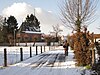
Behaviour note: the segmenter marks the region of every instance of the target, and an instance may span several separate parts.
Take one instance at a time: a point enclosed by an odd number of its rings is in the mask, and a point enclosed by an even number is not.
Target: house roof
[[[94,34],[94,38],[100,38],[100,34]]]
[[[21,31],[25,33],[36,34],[44,34],[42,32],[38,32],[28,31]]]

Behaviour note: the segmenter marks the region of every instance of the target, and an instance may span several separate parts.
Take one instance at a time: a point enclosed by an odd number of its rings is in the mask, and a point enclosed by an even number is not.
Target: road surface
[[[81,75],[80,72],[80,68],[76,67],[75,64],[75,59],[73,59],[74,53],[73,55],[73,51],[69,50],[69,55],[67,56],[64,55],[64,51],[65,50],[61,49],[57,48],[59,49],[48,51],[50,52],[46,52],[39,55],[37,55],[29,59],[28,59],[25,61],[15,64],[3,69],[0,69],[0,75]]]

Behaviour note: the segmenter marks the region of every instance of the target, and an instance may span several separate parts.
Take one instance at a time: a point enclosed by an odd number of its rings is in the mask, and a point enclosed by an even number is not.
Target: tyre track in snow
[[[52,56],[50,56],[45,64],[43,64],[41,68],[38,69],[40,70],[36,70],[36,74],[39,75],[42,73],[42,75],[48,75],[48,74],[52,75],[51,73],[52,73],[54,65],[57,59],[59,54],[58,53],[56,54],[49,54]],[[48,68],[48,70],[44,70],[47,69]],[[44,72],[45,74],[43,74]],[[47,73],[47,74],[46,74],[46,73]]]
[[[46,58],[44,56],[42,56],[42,54],[41,55],[38,55],[37,60],[34,61],[34,60],[29,65],[25,66],[18,70],[18,71],[14,74],[13,75],[26,75],[27,72],[28,72],[28,70],[30,69],[30,67],[33,63],[40,61],[41,59]],[[24,72],[24,74],[20,72]],[[19,74],[18,74],[19,73]],[[21,73],[21,74],[20,74]]]
[[[63,54],[60,54],[58,60],[58,67],[57,65],[59,72],[55,72],[58,74],[56,75],[62,75],[62,71],[61,66],[62,68],[64,61],[65,63],[65,57],[67,57]]]
[[[29,75],[29,72],[32,72],[33,71],[35,73],[40,68],[40,66],[44,59],[46,59],[48,56],[50,56],[50,54],[42,54],[42,55],[40,55],[42,58],[38,60],[39,60],[32,63],[27,68],[23,70],[24,72],[20,74],[16,74],[16,75]],[[36,65],[33,65],[33,64],[36,64]],[[37,64],[36,63],[37,63]],[[21,70],[22,71],[22,70]]]
[[[53,70],[56,69],[54,68],[59,69],[59,67],[63,66],[60,64],[65,61],[65,55],[63,54],[58,54],[60,53],[56,54],[53,54],[51,58],[48,59],[48,63],[43,66],[43,70],[42,68],[40,71],[39,70],[37,75],[40,75],[41,73],[44,75],[49,75],[47,74],[51,75],[55,75],[56,72],[58,74],[56,75],[61,75],[61,73],[58,73],[57,70]],[[50,68],[47,70],[45,70],[45,68]],[[59,71],[61,71],[60,69]],[[43,74],[43,73],[44,73],[45,74]]]
[[[54,64],[57,58],[58,54],[53,54],[51,58],[48,60],[48,64],[45,66],[50,67],[54,67]]]
[[[63,54],[58,54],[58,56],[54,64],[54,65],[51,75],[63,75],[61,74],[62,70],[61,72],[62,63],[66,62],[65,61],[65,55]],[[58,71],[59,69],[59,73]],[[55,69],[56,69],[56,70],[55,71]]]
[[[43,70],[45,70],[44,68],[48,65],[48,63],[50,64],[49,62],[50,62],[51,59],[53,59],[54,56],[55,56],[55,54],[50,54],[46,59],[43,60],[43,62],[41,63],[41,66],[39,66],[34,69],[31,70],[31,72],[33,72],[33,74],[30,74],[30,75],[35,75],[36,74],[36,75],[40,75],[41,73],[43,73]],[[49,66],[49,68],[53,68]],[[47,73],[47,71],[45,73]],[[34,73],[36,73],[34,74]],[[53,64],[52,64],[53,65]],[[28,73],[27,74],[28,74]]]
[[[6,72],[7,73],[11,75],[19,75],[18,73],[21,73],[21,71],[25,71],[26,73],[27,69],[29,69],[31,65],[35,62],[39,61],[40,59],[42,59],[44,56],[42,56],[42,54],[39,55],[38,56],[35,56],[34,57],[29,59],[31,61],[30,63],[27,63],[24,61],[24,62],[22,62],[10,67],[12,69],[6,71],[6,70],[4,70],[5,72],[3,72],[4,73]],[[32,59],[34,59],[34,58],[38,58],[35,60],[32,61]],[[24,63],[26,63],[26,65],[23,65]],[[9,69],[9,67],[7,69]],[[4,75],[3,73],[2,75]],[[17,68],[19,68],[17,69]],[[13,71],[12,70],[13,70]],[[12,72],[11,72],[12,71]],[[1,74],[0,74],[1,75]]]
[[[53,54],[41,54],[39,59],[36,61],[31,63],[30,65],[26,66],[28,68],[23,67],[25,68],[17,72],[21,72],[21,71],[24,73],[18,74],[19,73],[13,75],[28,75],[30,71],[34,71],[34,74],[37,70],[37,73],[42,66],[43,65],[46,63],[47,63],[48,59],[53,56],[51,55]],[[24,71],[25,72],[23,72],[23,71]]]
[[[63,54],[59,54],[59,52],[57,53],[51,53],[53,52],[49,53],[48,51],[48,54],[44,54],[46,53],[42,54],[38,55],[39,56],[34,56],[29,63],[29,65],[27,61],[26,63],[28,64],[24,65],[22,64],[25,62],[20,63],[20,65],[17,65],[11,68],[10,71],[11,71],[12,68],[13,70],[14,71],[9,73],[9,75],[35,75],[36,72],[37,74],[36,75],[38,74],[39,75],[43,72],[41,71],[46,71],[46,70],[42,68],[46,68],[46,67],[50,69],[48,70],[50,74],[51,72],[54,73],[53,71],[54,67],[61,67],[61,62],[64,62],[63,58],[64,60],[64,55]],[[13,69],[17,67],[19,69],[15,69],[15,70]],[[6,75],[4,74],[3,74],[1,75]],[[52,75],[54,75],[53,73]]]
[[[27,68],[27,71],[25,68],[25,72],[20,74],[17,75],[28,75],[30,71],[35,73],[38,72],[38,74],[41,70],[40,71],[41,67],[44,67],[42,66],[47,65],[49,59],[51,58],[51,59],[55,57],[56,56],[57,58],[57,55],[53,54],[44,54],[40,55],[44,58],[42,58],[38,61],[31,63],[30,67],[31,65],[31,71],[30,68]],[[52,68],[53,66],[53,65],[55,61],[52,63]],[[55,59],[56,61],[56,58]]]
[[[20,70],[18,72],[16,72],[16,74],[13,74],[13,75],[28,75],[29,72],[30,72],[30,70],[32,70],[32,69],[36,69],[35,71],[40,68],[40,66],[43,61],[43,59],[46,59],[47,58],[47,55],[50,56],[50,54],[41,54],[41,55],[39,55],[39,59],[37,58],[38,59],[37,61],[33,62],[23,68],[22,68],[22,70]],[[36,65],[33,66],[33,64],[36,64]],[[22,74],[21,72],[23,72]],[[18,73],[19,72],[19,74]],[[37,64],[36,63],[37,63]]]
[[[48,58],[50,55],[51,54],[42,54],[41,56],[43,57],[39,60],[35,62],[31,63],[32,69],[39,68],[44,64],[47,62]]]
[[[67,57],[63,54],[60,54],[58,60],[58,67],[61,67],[62,66],[62,62],[65,62],[65,57]]]

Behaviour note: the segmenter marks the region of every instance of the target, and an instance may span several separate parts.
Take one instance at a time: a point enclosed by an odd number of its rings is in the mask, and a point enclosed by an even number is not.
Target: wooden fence
[[[7,65],[7,59],[8,61],[7,56],[7,48],[4,48],[4,67],[7,67],[8,63]],[[24,51],[23,47],[20,47],[20,61],[23,61],[23,51]],[[40,52],[42,53],[46,51],[46,46],[40,46],[41,47],[40,49],[41,51]],[[32,47],[30,46],[29,50],[30,56],[29,56],[31,59],[32,55]],[[35,55],[38,55],[38,48],[39,46],[36,46],[35,47]],[[48,46],[48,50],[50,50],[50,46]]]

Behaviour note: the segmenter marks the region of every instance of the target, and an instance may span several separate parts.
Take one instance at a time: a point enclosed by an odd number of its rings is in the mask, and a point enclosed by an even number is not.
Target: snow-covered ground
[[[57,47],[55,48],[51,48],[53,49],[47,52],[45,52],[41,54],[34,56],[31,58],[19,63],[9,66],[10,67],[0,69],[0,75],[81,75],[81,73],[83,69],[83,67],[79,67],[75,66],[75,59],[73,59],[73,57],[74,55],[72,50],[69,50],[69,55],[65,57],[63,48],[61,47]],[[87,74],[83,74],[85,75],[89,75],[88,72]]]
[[[7,64],[9,65],[14,64],[18,62],[20,62],[20,48],[24,49],[23,50],[23,58],[24,60],[30,57],[30,51],[30,47],[25,47],[21,46],[23,47],[0,47],[0,66],[3,66],[4,64],[4,48],[8,49],[7,50]],[[36,47],[34,46],[35,47],[31,47],[32,49],[32,56],[36,55]],[[38,46],[38,54],[42,53],[41,52],[41,46]],[[45,51],[48,51],[49,49],[49,48],[47,45],[45,48]],[[42,49],[44,53],[44,45],[42,48]]]

